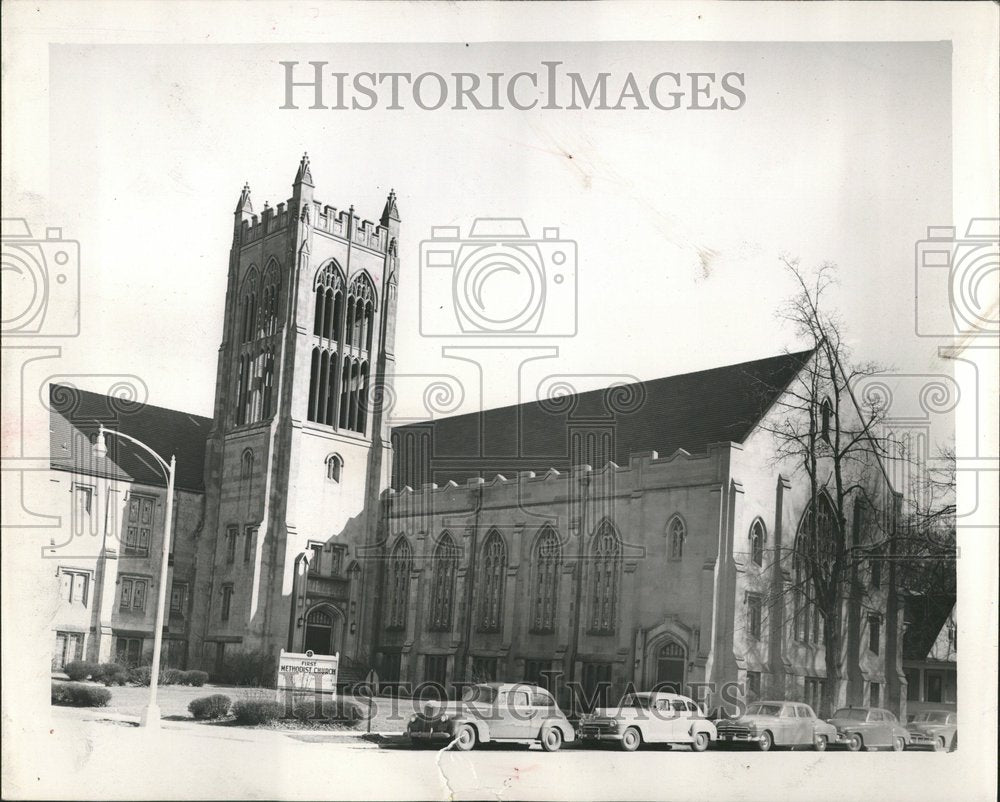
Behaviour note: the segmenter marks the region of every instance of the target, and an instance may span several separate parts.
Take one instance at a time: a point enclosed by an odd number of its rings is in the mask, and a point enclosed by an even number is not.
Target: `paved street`
[[[789,792],[802,796],[807,788],[823,790],[810,798],[851,798],[852,785],[858,798],[894,798],[894,779],[916,771],[926,775],[924,800],[948,797],[946,778],[956,767],[960,754],[903,753],[851,754],[710,752],[703,754],[657,750],[626,754],[613,750],[566,749],[549,755],[535,748],[495,748],[467,753],[382,747],[348,734],[321,732],[289,732],[208,726],[184,722],[166,722],[161,732],[147,732],[95,710],[52,709],[49,732],[22,735],[22,745],[35,744],[33,776],[23,775],[12,796],[32,796],[32,787],[44,790],[36,797],[106,795],[122,798],[179,797],[222,798],[418,799],[435,798],[562,799],[575,792],[588,798],[675,799],[765,799]]]

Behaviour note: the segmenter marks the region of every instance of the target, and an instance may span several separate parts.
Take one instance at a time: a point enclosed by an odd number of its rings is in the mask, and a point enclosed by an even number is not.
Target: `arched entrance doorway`
[[[303,651],[312,651],[317,654],[330,655],[338,653],[340,649],[342,637],[343,619],[337,610],[328,606],[322,606],[313,609],[306,615]]]
[[[679,693],[684,693],[686,661],[686,653],[684,647],[672,640],[667,640],[654,651],[654,677],[657,690]]]

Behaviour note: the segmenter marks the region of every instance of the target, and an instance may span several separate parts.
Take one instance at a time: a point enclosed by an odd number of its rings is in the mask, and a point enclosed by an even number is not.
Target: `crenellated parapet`
[[[508,475],[497,473],[490,477],[472,477],[460,484],[452,480],[443,485],[428,482],[416,488],[405,486],[398,490],[390,488],[382,494],[392,517],[424,514],[429,510],[442,511],[474,508],[480,497],[490,505],[522,505],[526,503],[547,503],[579,494],[581,485],[585,483],[593,496],[626,496],[647,490],[710,484],[722,482],[730,450],[742,448],[736,443],[722,442],[709,445],[705,453],[691,454],[681,448],[664,458],[655,451],[631,453],[627,465],[619,465],[611,461],[596,469],[589,465],[579,465],[563,471],[551,468],[541,473],[530,471],[513,472]]]
[[[388,250],[390,239],[388,228],[370,220],[361,218],[354,213],[354,207],[344,210],[312,200],[308,205],[308,219],[314,230],[319,231],[339,239],[383,253]],[[295,213],[295,199],[291,198],[274,206],[265,205],[262,214],[247,214],[242,218],[239,238],[241,245],[251,244],[271,234],[297,224],[302,216],[302,212]]]

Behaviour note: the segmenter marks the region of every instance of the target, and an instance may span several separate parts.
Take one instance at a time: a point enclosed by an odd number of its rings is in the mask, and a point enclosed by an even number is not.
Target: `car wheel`
[[[943,736],[935,739],[934,744],[934,751],[944,752],[946,748],[946,742]]]
[[[893,741],[893,751],[900,752],[904,750],[905,746],[905,739],[901,737],[896,737]]]
[[[827,750],[828,742],[827,736],[821,735],[816,735],[814,739],[813,746],[814,751],[823,752]]]
[[[691,746],[694,752],[704,752],[708,747],[710,738],[707,732],[698,732],[694,734]]]
[[[476,744],[477,739],[475,731],[471,725],[463,724],[457,730],[454,737],[454,742],[456,750],[461,751],[470,751]]]
[[[641,743],[641,736],[638,730],[633,727],[629,727],[623,734],[620,743],[621,748],[625,751],[632,752],[637,750]]]
[[[561,730],[558,727],[550,726],[543,729],[540,739],[542,749],[547,752],[553,752],[559,750],[562,744],[563,738]]]
[[[759,738],[757,745],[759,751],[764,752],[770,751],[773,745],[773,736],[769,731],[765,731]]]
[[[860,735],[856,733],[853,733],[848,736],[848,740],[846,742],[847,749],[852,752],[858,752],[863,746],[863,741]]]

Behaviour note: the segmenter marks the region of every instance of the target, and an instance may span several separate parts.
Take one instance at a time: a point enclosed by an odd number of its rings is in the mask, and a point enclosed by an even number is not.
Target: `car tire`
[[[934,742],[934,751],[941,752],[946,751],[947,745],[944,737],[937,737]]]
[[[898,736],[893,739],[893,751],[898,752],[904,751],[905,747],[905,739]]]
[[[476,732],[472,726],[468,724],[461,724],[455,733],[453,741],[457,751],[470,751],[475,747],[477,740]]]
[[[542,749],[547,752],[554,752],[559,750],[562,745],[563,739],[562,731],[558,727],[552,726],[546,726],[542,731],[539,738]]]
[[[709,734],[706,732],[698,732],[694,734],[691,745],[692,751],[697,752],[703,752],[707,750],[710,740]]]
[[[846,744],[848,751],[855,752],[860,751],[864,746],[862,737],[856,733],[850,733]]]
[[[620,744],[621,749],[627,752],[633,752],[637,750],[641,744],[641,735],[638,729],[634,727],[629,727],[624,732],[621,739]]]
[[[765,752],[770,751],[773,746],[773,737],[770,731],[764,731],[757,742],[758,751]]]
[[[828,742],[827,736],[823,735],[815,735],[813,743],[813,750],[819,752],[823,752],[827,750]]]

